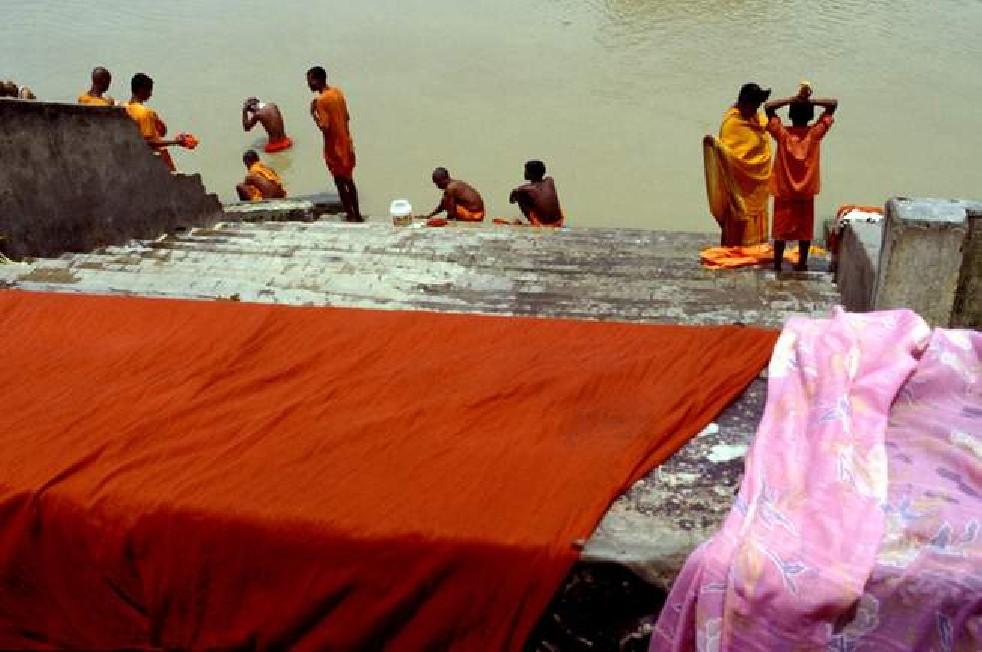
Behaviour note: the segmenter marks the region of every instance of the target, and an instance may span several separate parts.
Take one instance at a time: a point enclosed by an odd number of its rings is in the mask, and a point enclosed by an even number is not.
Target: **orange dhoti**
[[[264,150],[267,153],[275,153],[287,150],[287,149],[291,148],[293,143],[289,137],[285,136],[283,138],[276,140],[271,140],[265,145]]]
[[[342,142],[329,147],[325,145],[324,158],[329,171],[332,176],[351,180],[356,162],[356,156],[352,145],[349,140],[347,143]]]
[[[561,213],[560,219],[555,222],[544,222],[533,209],[529,209],[528,214],[529,223],[534,226],[557,227],[561,227],[564,225],[565,215]]]
[[[479,222],[484,220],[486,213],[484,210],[476,211],[471,211],[461,206],[457,205],[455,208],[455,214],[450,216],[454,219],[461,221],[475,222]]]
[[[812,240],[814,232],[814,198],[791,199],[775,197],[772,236],[774,240]]]

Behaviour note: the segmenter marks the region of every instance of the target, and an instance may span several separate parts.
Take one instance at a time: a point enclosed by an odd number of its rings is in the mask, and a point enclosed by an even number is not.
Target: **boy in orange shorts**
[[[770,181],[771,192],[774,196],[774,212],[772,232],[774,243],[774,270],[781,272],[786,241],[799,240],[799,262],[794,266],[796,271],[807,271],[807,257],[814,230],[814,197],[820,192],[820,143],[834,122],[833,115],[837,107],[837,99],[812,99],[810,86],[803,82],[796,96],[767,102],[764,107],[768,119],[767,130],[777,144]],[[775,111],[789,105],[790,128],[785,127]],[[822,107],[825,111],[813,125],[814,106]]]

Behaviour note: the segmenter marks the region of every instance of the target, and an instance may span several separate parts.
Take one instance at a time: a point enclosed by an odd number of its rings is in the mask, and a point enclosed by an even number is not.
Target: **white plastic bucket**
[[[406,226],[412,224],[413,209],[409,201],[405,199],[396,199],[391,202],[390,207],[390,214],[394,225],[401,226]]]

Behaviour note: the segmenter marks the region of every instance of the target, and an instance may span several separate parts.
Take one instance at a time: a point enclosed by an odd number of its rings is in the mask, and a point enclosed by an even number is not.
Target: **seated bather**
[[[287,196],[283,182],[276,172],[261,162],[256,151],[250,150],[243,155],[243,162],[248,171],[246,176],[242,183],[238,184],[236,188],[239,198],[244,201],[256,201],[265,199],[282,198]]]
[[[273,103],[264,103],[253,96],[244,101],[242,109],[242,126],[245,131],[251,131],[257,123],[262,125],[268,136],[268,142],[263,149],[267,153],[274,153],[286,150],[292,146],[292,142],[285,133],[285,127],[282,115],[277,105]]]
[[[553,178],[545,176],[547,166],[540,160],[531,160],[526,163],[524,169],[524,176],[528,183],[514,189],[509,196],[510,203],[517,203],[523,214],[532,226],[539,226],[562,227],[564,222],[564,217]]]
[[[483,199],[476,189],[464,181],[452,178],[446,168],[438,167],[433,171],[432,180],[435,186],[443,191],[443,196],[440,202],[432,212],[422,217],[429,219],[441,212],[446,212],[448,220],[454,220],[468,222],[482,222],[485,217],[485,208]]]

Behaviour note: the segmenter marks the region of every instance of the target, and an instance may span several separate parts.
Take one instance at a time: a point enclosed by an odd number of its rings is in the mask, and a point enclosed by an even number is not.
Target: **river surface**
[[[770,0],[359,0],[166,0],[0,0],[0,76],[31,86],[42,100],[71,101],[88,86],[90,68],[104,64],[115,74],[111,95],[128,100],[130,75],[141,70],[156,79],[154,105],[174,131],[190,131],[202,142],[197,150],[175,156],[182,171],[200,171],[208,188],[229,201],[242,174],[241,153],[266,141],[261,131],[244,134],[240,124],[241,101],[250,94],[281,105],[295,149],[269,158],[293,194],[333,190],[320,156],[320,137],[309,119],[305,70],[322,64],[348,98],[358,158],[356,176],[366,214],[384,215],[392,198],[407,197],[418,211],[430,210],[440,196],[429,180],[433,167],[442,164],[483,192],[491,215],[516,215],[507,192],[520,182],[525,159],[542,158],[555,178],[571,225],[714,231],[705,203],[700,138],[714,131],[741,84],[754,79],[781,96],[793,93],[800,78],[811,79],[817,94],[841,99],[836,125],[823,145],[823,191],[818,200],[819,215],[828,217],[840,203],[881,203],[890,196],[982,196],[982,0]]]

